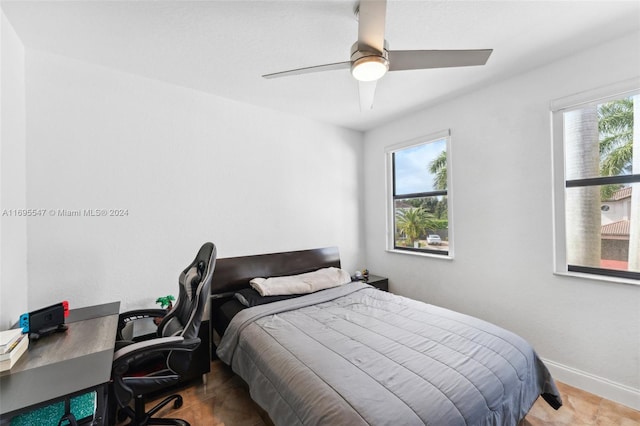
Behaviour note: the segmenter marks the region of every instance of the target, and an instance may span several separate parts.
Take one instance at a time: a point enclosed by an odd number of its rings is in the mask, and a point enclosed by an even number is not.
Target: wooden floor
[[[159,414],[164,417],[177,417],[188,421],[193,426],[252,426],[273,425],[268,416],[260,407],[251,400],[245,383],[220,361],[212,361],[211,372],[206,376],[206,380],[183,389],[179,393],[184,397],[184,405],[179,409],[166,408]],[[540,397],[520,426],[537,426],[541,425],[564,426],[584,426],[588,425],[609,426],[640,426],[640,412],[564,384],[557,382],[564,404],[558,411],[553,410]],[[154,403],[150,402],[149,408]]]

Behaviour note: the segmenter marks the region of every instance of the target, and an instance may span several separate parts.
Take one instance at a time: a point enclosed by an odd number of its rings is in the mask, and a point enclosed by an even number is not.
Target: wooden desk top
[[[110,380],[111,368],[117,328],[120,302],[114,302],[96,306],[71,310],[67,319],[68,330],[43,337],[36,341],[31,341],[27,351],[10,370],[0,373],[0,414],[4,414],[12,411],[96,386]]]

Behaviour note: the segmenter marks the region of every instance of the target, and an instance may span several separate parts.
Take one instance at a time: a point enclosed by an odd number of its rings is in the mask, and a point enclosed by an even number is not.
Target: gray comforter
[[[560,396],[548,371],[529,344],[517,335],[479,319],[381,291],[361,283],[350,284],[294,299],[258,306],[241,311],[231,322],[217,349],[218,356],[249,384],[251,397],[267,411],[276,425],[514,425],[524,417],[539,395],[556,408],[561,405]]]

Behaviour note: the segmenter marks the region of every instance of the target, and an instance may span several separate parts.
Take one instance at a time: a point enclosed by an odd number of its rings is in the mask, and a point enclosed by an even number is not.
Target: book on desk
[[[22,333],[22,329],[14,329],[0,332],[0,372],[11,369],[20,358],[27,350],[29,343],[28,335]]]

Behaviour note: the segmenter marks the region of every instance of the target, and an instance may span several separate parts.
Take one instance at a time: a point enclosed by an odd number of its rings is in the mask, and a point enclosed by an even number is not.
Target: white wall
[[[217,244],[219,257],[224,257],[338,245],[345,269],[354,270],[364,261],[360,190],[362,183],[362,134],[227,100],[196,91],[46,53],[27,50],[27,183],[28,203],[31,208],[58,209],[128,209],[127,217],[62,217],[58,214],[28,221],[29,262],[29,305],[34,308],[54,301],[68,299],[72,308],[120,299],[124,309],[141,306],[152,307],[156,297],[176,292],[178,273],[191,261],[200,245],[207,240]]]
[[[551,143],[549,102],[554,99],[638,76],[640,68],[639,35],[633,34],[519,76],[422,111],[365,134],[365,195],[367,264],[372,272],[388,276],[393,292],[470,314],[494,322],[525,337],[549,363],[558,379],[640,408],[640,286],[609,283],[553,275]],[[452,131],[452,187],[456,258],[452,261],[385,252],[385,184],[384,147],[448,128]]]
[[[27,311],[27,223],[25,217],[14,216],[16,209],[26,209],[25,108],[25,58],[24,47],[2,11],[0,11],[0,91],[2,95],[0,101],[0,330],[8,329],[18,320],[19,315]]]

